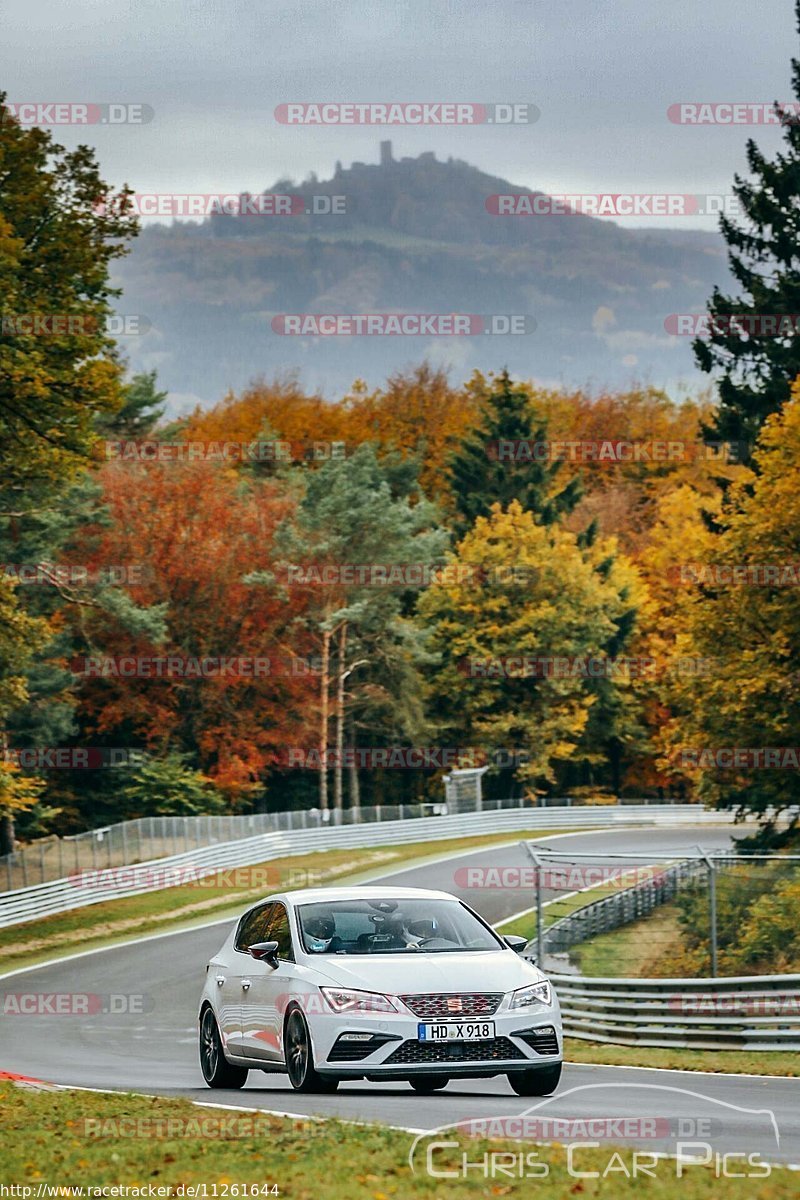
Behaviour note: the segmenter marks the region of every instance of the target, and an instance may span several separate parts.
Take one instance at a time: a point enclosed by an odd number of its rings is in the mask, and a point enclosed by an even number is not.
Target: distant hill
[[[224,215],[145,228],[128,258],[117,266],[115,279],[124,289],[120,312],[145,314],[154,327],[144,336],[124,339],[133,368],[155,367],[169,392],[194,394],[209,402],[261,375],[297,370],[303,383],[334,396],[359,376],[377,386],[391,370],[425,358],[453,366],[459,378],[475,367],[491,369],[506,365],[516,374],[567,384],[621,385],[637,379],[661,385],[697,379],[688,338],[671,338],[663,328],[669,313],[702,312],[713,284],[729,280],[722,241],[716,234],[676,229],[643,230],[585,216],[496,217],[487,212],[486,199],[495,193],[532,193],[458,160],[438,161],[432,153],[395,161],[386,142],[379,165],[353,164],[328,180],[278,181],[265,191],[302,196],[296,205],[311,210],[314,196],[345,196],[345,214],[284,216]],[[502,337],[283,336],[272,331],[272,317],[285,313],[399,312],[528,314],[537,320],[534,334]]]

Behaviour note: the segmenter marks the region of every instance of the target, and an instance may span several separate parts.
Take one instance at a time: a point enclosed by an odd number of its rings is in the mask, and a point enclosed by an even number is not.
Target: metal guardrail
[[[586,1041],[655,1047],[681,1047],[705,1050],[738,1049],[754,1051],[800,1050],[800,974],[702,979],[585,978],[551,973],[560,1000],[565,1035]]]
[[[732,820],[732,814],[706,810],[696,804],[652,805],[619,804],[598,806],[532,807],[505,809],[387,821],[380,833],[372,823],[267,833],[192,850],[138,864],[83,869],[69,877],[0,894],[0,928],[109,900],[161,889],[188,881],[195,874],[209,875],[227,869],[264,863],[279,857],[337,848],[364,847],[432,841],[475,834],[553,828],[600,828],[618,825],[665,825],[715,823]]]
[[[116,823],[61,838],[54,836],[41,838],[11,854],[0,856],[0,892],[60,879],[75,871],[125,865],[183,853],[200,847],[235,841],[260,834],[412,819],[423,816],[495,811],[516,808],[531,808],[522,797],[482,801],[474,796],[449,797],[446,801],[401,805],[372,805],[340,810],[330,809],[327,823],[319,809],[299,810],[238,815],[218,815],[144,817]],[[540,806],[572,806],[571,798],[541,798]],[[660,804],[665,802],[653,799],[621,802],[627,804]]]
[[[545,929],[542,936],[542,955],[563,953],[575,945],[649,915],[655,908],[672,900],[685,885],[707,878],[708,868],[704,859],[685,861],[659,869],[652,877],[590,903],[559,919]]]

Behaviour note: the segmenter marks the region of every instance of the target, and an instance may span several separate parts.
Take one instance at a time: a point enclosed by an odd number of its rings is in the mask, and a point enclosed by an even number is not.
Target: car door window
[[[269,931],[265,940],[273,940],[278,942],[277,954],[280,959],[286,961],[294,961],[294,955],[288,913],[283,904],[276,903],[269,926]]]
[[[268,930],[275,906],[271,904],[267,904],[253,910],[244,917],[240,926],[235,943],[235,950],[247,953],[251,945],[268,940]]]

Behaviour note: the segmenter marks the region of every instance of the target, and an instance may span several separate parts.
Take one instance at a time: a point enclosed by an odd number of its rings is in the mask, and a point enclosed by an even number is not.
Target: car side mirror
[[[518,935],[506,935],[504,939],[508,947],[515,951],[518,954],[522,954],[528,944],[528,939],[525,938]]]
[[[277,953],[278,947],[278,942],[274,940],[264,942],[255,943],[249,947],[248,952],[254,959],[264,961],[270,966],[276,970],[279,965],[279,958]]]

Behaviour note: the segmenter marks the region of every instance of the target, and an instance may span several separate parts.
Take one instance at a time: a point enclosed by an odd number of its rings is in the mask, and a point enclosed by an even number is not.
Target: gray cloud
[[[330,175],[336,158],[375,161],[382,130],[375,128],[295,128],[276,125],[272,110],[284,100],[438,100],[533,101],[542,111],[541,121],[531,127],[397,128],[390,132],[398,155],[428,150],[459,157],[519,184],[551,191],[616,191],[727,192],[734,171],[744,169],[744,141],[752,132],[768,151],[780,141],[777,131],[671,125],[666,118],[667,105],[680,100],[764,100],[789,98],[789,57],[795,44],[792,0],[775,0],[766,11],[745,0],[674,0],[666,6],[634,0],[573,0],[568,6],[517,0],[313,0],[202,0],[136,0],[5,0],[0,79],[11,100],[136,101],[152,105],[157,115],[150,125],[56,130],[67,146],[87,139],[96,146],[107,179],[146,191],[222,191],[265,188],[281,176]]]

